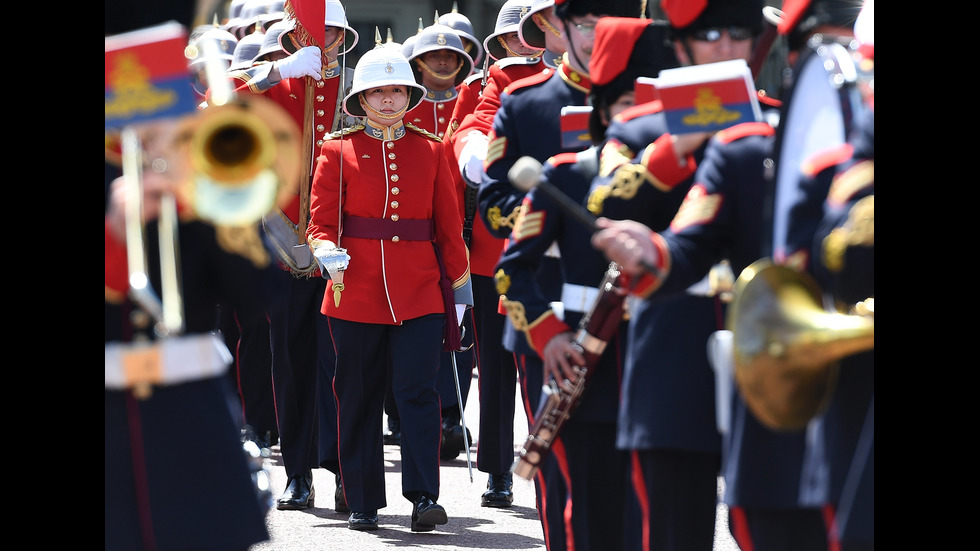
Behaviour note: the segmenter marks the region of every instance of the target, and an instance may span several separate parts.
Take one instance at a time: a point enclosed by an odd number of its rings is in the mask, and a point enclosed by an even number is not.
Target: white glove
[[[321,57],[320,48],[313,46],[308,46],[300,49],[291,55],[281,60],[275,62],[275,66],[279,73],[281,78],[297,78],[305,76],[310,76],[317,80],[321,80]]]
[[[455,304],[455,307],[457,316],[457,320],[460,326],[462,326],[464,321],[464,316],[467,306],[464,304]]]
[[[314,250],[314,255],[320,267],[322,274],[325,279],[329,279],[329,274],[333,274],[347,269],[351,257],[347,254],[347,250],[342,248],[335,248],[321,247]]]
[[[474,187],[479,187],[481,182],[484,171],[484,162],[486,158],[489,143],[487,135],[474,130],[467,134],[462,140],[464,144],[459,156],[459,166],[461,174],[469,186]]]

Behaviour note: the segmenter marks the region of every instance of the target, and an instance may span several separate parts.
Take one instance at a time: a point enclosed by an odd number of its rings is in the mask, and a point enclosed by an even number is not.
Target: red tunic
[[[338,245],[346,249],[351,258],[343,279],[344,287],[338,307],[328,287],[321,308],[324,314],[346,320],[367,323],[394,324],[432,313],[446,313],[439,283],[441,274],[432,241],[402,239],[397,225],[412,220],[432,220],[434,240],[438,245],[453,289],[459,289],[469,282],[469,260],[462,236],[462,228],[454,182],[440,141],[417,129],[396,124],[387,136],[374,137],[372,126],[356,127],[342,137],[336,134],[325,142],[318,159],[311,195],[311,222],[307,233],[309,243],[314,249],[327,243],[338,243],[339,208],[341,173],[344,187],[343,215],[384,220],[393,228],[387,238],[363,238],[341,233]]]

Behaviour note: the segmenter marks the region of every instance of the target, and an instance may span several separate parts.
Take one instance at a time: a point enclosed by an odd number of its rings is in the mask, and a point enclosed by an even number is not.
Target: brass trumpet
[[[874,348],[873,298],[863,305],[870,316],[826,311],[823,307],[819,286],[806,274],[763,258],[744,269],[735,284],[734,297],[728,312],[727,327],[733,332],[735,373],[735,381],[743,400],[760,422],[774,430],[800,430],[826,407],[836,382],[840,359]]]

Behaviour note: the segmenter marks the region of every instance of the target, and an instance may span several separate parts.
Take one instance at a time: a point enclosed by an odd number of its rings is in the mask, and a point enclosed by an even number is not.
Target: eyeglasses
[[[571,23],[582,35],[594,35],[596,27],[596,22],[590,22],[588,23]]]
[[[724,31],[727,31],[732,41],[738,41],[753,39],[754,33],[752,29],[745,27],[730,26],[728,27],[715,27],[703,29],[693,32],[691,36],[696,40],[710,42],[716,42],[720,40]]]

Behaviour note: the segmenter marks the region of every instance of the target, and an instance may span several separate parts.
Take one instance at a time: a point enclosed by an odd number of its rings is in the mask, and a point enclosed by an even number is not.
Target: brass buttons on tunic
[[[392,175],[390,179],[391,179],[392,182],[396,182],[399,180],[399,176],[396,174],[394,175]]]
[[[395,235],[397,236],[393,236],[391,239],[392,242],[396,242],[396,243],[400,241],[400,240],[399,236]]]
[[[397,209],[399,206],[399,202],[397,201],[392,201],[390,204],[390,205],[393,209]]]
[[[319,133],[323,133],[325,130],[325,126],[321,124],[318,124],[316,127],[317,132]]]
[[[315,99],[317,102],[321,102],[325,101],[325,96],[323,95],[317,95],[316,94]]]
[[[392,187],[391,190],[391,194],[396,195],[397,195],[400,193],[400,189],[397,187]]]
[[[393,214],[390,218],[393,222],[397,222],[399,219],[400,218],[398,214]]]
[[[316,110],[316,116],[324,116],[325,113],[324,110]]]
[[[397,170],[398,167],[397,166],[395,163],[391,163],[389,166],[390,169],[393,170]]]
[[[394,159],[396,158],[396,154],[394,152],[390,152],[388,155],[389,159],[395,160]]]
[[[394,148],[394,142],[388,142],[387,141],[386,146],[390,149]]]

